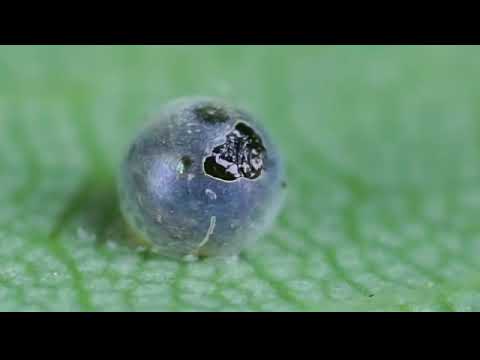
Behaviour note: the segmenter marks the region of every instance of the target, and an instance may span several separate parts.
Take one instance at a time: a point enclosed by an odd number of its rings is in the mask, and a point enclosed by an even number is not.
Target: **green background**
[[[83,46],[0,47],[0,310],[110,310],[244,310],[263,311],[342,310],[463,311],[480,310],[479,241],[480,177],[480,48],[441,46],[284,46],[87,47]],[[145,121],[152,119],[165,102],[186,95],[222,96],[256,113],[270,130],[284,154],[288,168],[289,194],[285,209],[270,234],[236,260],[209,260],[196,263],[180,263],[127,247],[115,193],[115,172],[125,148]]]

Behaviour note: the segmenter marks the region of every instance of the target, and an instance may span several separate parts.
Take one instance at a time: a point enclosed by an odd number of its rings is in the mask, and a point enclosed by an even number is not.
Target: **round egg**
[[[119,179],[119,191],[122,211],[129,226],[137,239],[156,248],[161,254],[175,258],[236,255],[243,249],[251,245],[268,230],[282,206],[286,184],[282,160],[277,148],[260,123],[250,114],[219,99],[207,98],[184,98],[166,105],[155,121],[143,129],[130,146],[121,167]]]

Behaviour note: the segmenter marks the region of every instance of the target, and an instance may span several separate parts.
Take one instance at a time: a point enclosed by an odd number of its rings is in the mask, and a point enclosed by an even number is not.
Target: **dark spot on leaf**
[[[251,180],[258,178],[261,175],[264,168],[264,158],[266,154],[266,150],[260,137],[256,134],[254,130],[246,124],[241,122],[236,125],[233,131],[227,134],[225,143],[214,148],[211,155],[205,159],[204,166],[204,170],[206,174],[219,179],[227,181],[234,181],[242,177]]]
[[[287,189],[287,182],[283,181],[281,184],[281,187],[285,189],[286,187]]]
[[[223,123],[229,120],[229,116],[226,110],[220,107],[212,105],[207,105],[196,108],[193,112],[202,120],[209,123]]]

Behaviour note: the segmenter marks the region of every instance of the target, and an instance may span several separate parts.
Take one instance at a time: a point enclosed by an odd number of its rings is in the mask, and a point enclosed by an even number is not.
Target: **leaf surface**
[[[479,232],[480,79],[480,50],[475,47],[342,46],[338,47],[83,47],[1,47],[0,52],[0,297],[0,311],[48,310],[137,311],[305,311],[395,310],[408,311],[480,311]],[[283,213],[269,235],[235,261],[210,260],[194,263],[181,263],[127,248],[115,192],[115,176],[120,158],[140,127],[157,113],[161,105],[174,98],[189,95],[224,96],[258,114],[279,144],[288,164],[288,200]]]

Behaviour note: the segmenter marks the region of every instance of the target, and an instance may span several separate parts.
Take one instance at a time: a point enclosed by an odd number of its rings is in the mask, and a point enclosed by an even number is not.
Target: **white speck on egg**
[[[209,189],[206,189],[205,192],[207,196],[211,201],[212,199],[212,201],[217,199],[217,196],[215,192]]]

